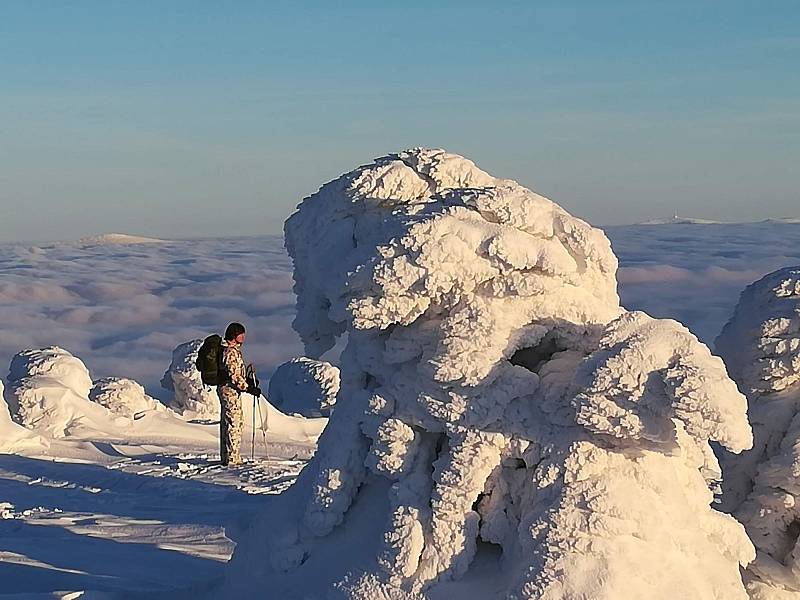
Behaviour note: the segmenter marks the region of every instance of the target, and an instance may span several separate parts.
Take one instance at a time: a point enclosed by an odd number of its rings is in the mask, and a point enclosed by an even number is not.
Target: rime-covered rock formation
[[[279,597],[420,598],[447,596],[449,581],[465,578],[486,598],[564,599],[676,598],[732,600],[747,598],[738,571],[753,558],[753,549],[736,520],[712,509],[710,485],[720,474],[709,440],[740,453],[752,443],[745,403],[720,361],[681,324],[621,310],[616,290],[617,261],[604,234],[516,182],[493,178],[462,157],[439,150],[417,149],[385,157],[330,182],[304,201],[285,224],[286,246],[293,260],[298,313],[294,324],[310,356],[320,356],[346,332],[338,400],[315,457],[289,492],[276,500],[235,551],[227,591],[259,578]],[[483,565],[479,582],[469,570],[476,559]],[[489,543],[503,550],[498,561]]]
[[[330,417],[340,385],[339,369],[327,362],[303,357],[296,357],[278,367],[270,378],[268,393],[270,403],[283,412],[289,414],[296,413],[306,417]]]
[[[220,414],[220,405],[215,389],[203,384],[200,374],[195,365],[198,352],[204,340],[198,339],[181,344],[173,350],[172,361],[160,382],[163,388],[173,392],[173,397],[170,403],[171,408],[180,413],[189,413],[200,418],[218,419]]]
[[[153,410],[164,410],[164,406],[145,393],[144,387],[131,379],[112,377],[100,379],[96,381],[89,393],[90,400],[105,407],[115,414],[129,418],[133,418],[142,413]]]
[[[89,401],[89,393],[92,387],[92,380],[83,362],[62,348],[54,346],[49,348],[24,350],[12,358],[8,379],[9,388],[6,397],[12,418],[23,426],[53,438],[62,438],[72,435],[79,436],[82,430],[102,428],[110,421],[107,408]]]
[[[749,399],[749,415],[755,438],[753,449],[741,456],[726,456],[723,504],[743,523],[758,551],[758,558],[748,569],[748,589],[752,598],[760,600],[800,600],[800,484],[797,479],[800,472],[800,267],[791,267],[771,273],[744,290],[733,316],[716,341],[716,349],[725,360],[733,377]]]
[[[5,390],[2,380],[0,380],[0,452],[5,453],[13,453],[20,449],[34,447],[47,447],[46,442],[39,436],[34,435],[23,427],[13,421],[10,414],[8,406],[4,398],[5,394]]]

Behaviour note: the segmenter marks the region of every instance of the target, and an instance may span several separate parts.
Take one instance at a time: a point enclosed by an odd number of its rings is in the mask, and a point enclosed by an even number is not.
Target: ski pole
[[[251,452],[251,461],[254,460],[254,456],[255,434],[255,407],[256,399],[254,394],[254,403],[252,413],[252,429]]]
[[[259,397],[258,402],[259,419],[261,423],[262,437],[264,445],[265,457],[269,461],[269,456],[268,452],[266,435],[265,424],[262,414],[260,404],[260,399]]]

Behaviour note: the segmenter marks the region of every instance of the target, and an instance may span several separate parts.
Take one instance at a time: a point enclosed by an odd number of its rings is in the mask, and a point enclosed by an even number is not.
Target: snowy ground
[[[0,594],[21,594],[24,598],[40,592],[44,597],[86,590],[108,593],[113,597],[150,597],[161,591],[165,597],[175,597],[217,577],[233,549],[237,528],[259,509],[259,495],[282,493],[293,481],[315,449],[313,442],[292,440],[284,427],[256,436],[254,456],[251,460],[252,428],[245,429],[243,450],[248,459],[238,468],[223,468],[215,451],[216,424],[193,423],[197,436],[178,443],[171,436],[154,434],[147,440],[116,441],[107,439],[53,440],[47,450],[36,449],[15,455],[0,454]]]
[[[178,444],[155,433],[149,440],[83,440],[54,444],[46,454],[0,455],[0,594],[46,597],[85,590],[151,597],[155,591],[170,597],[216,578],[237,540],[237,527],[258,513],[261,494],[278,494],[289,486],[313,451],[313,443],[282,439],[279,432],[271,433],[268,458],[250,462],[235,471],[217,467],[213,424],[196,423],[199,441]],[[244,353],[267,374],[279,364],[303,352],[291,325],[294,301],[291,289],[291,266],[277,237],[120,245],[112,243],[0,246],[0,365],[8,365],[12,356],[24,348],[58,344],[82,359],[95,377],[128,376],[144,384],[151,396],[166,397],[158,384],[176,345],[222,328],[229,319],[245,321],[250,331]],[[710,345],[735,307],[741,288],[771,270],[800,263],[800,224],[775,223],[734,225],[661,225],[606,228],[620,262],[620,291],[624,307],[682,321]]]

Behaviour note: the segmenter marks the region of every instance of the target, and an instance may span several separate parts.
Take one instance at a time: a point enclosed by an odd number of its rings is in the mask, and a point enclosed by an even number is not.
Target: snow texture
[[[278,367],[270,379],[268,395],[271,404],[283,412],[290,414],[294,413],[307,417],[330,416],[340,385],[340,376],[339,369],[327,362],[303,357],[296,357]]]
[[[105,408],[89,403],[88,398],[93,383],[88,371],[81,361],[62,348],[53,346],[48,348],[23,350],[12,358],[8,379],[10,393],[7,397],[11,414],[15,421],[24,426],[55,438],[66,437],[76,426],[105,412]]]
[[[12,420],[6,400],[4,399],[5,391],[2,380],[0,380],[0,453],[4,453],[11,454],[24,449],[39,448],[45,449],[47,446],[46,442],[39,436],[33,434]]]
[[[716,348],[726,361],[732,376],[747,395],[755,441],[753,449],[741,457],[725,456],[724,505],[743,523],[758,552],[758,558],[747,570],[748,586],[752,598],[763,600],[800,599],[800,487],[796,479],[800,473],[800,267],[790,267],[768,275],[744,289],[733,316],[717,339]]]
[[[139,384],[131,379],[110,377],[97,380],[94,384],[89,394],[90,400],[105,407],[115,414],[133,419],[145,412],[153,410],[163,410],[164,406],[146,394],[144,388]]]
[[[193,415],[199,418],[219,419],[220,413],[220,403],[214,388],[203,384],[200,373],[195,365],[199,349],[203,343],[203,339],[196,339],[180,345],[173,350],[171,363],[161,381],[161,386],[174,394],[169,404],[173,409],[182,414]]]
[[[297,315],[294,324],[310,356],[320,356],[346,332],[338,402],[313,460],[297,482],[236,549],[228,582],[233,590],[260,577],[281,598],[435,598],[446,594],[451,581],[470,578],[472,564],[485,564],[489,545],[501,548],[502,556],[491,574],[493,597],[536,599],[688,598],[729,600],[747,598],[738,571],[754,557],[753,548],[736,520],[709,507],[719,468],[708,443],[713,440],[738,453],[752,444],[745,400],[727,376],[724,365],[681,324],[621,309],[616,290],[616,259],[604,234],[516,182],[493,178],[465,158],[439,150],[416,149],[382,158],[332,181],[304,201],[285,224],[286,246],[294,262]]]

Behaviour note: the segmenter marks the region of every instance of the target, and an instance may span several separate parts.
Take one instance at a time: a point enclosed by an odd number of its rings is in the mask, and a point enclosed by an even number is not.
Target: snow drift
[[[329,417],[333,408],[340,385],[339,369],[327,362],[315,360],[305,357],[296,357],[278,367],[270,378],[268,396],[271,404],[283,412],[290,414],[295,413],[307,417]]]
[[[750,597],[761,600],[800,599],[800,486],[796,480],[800,470],[800,266],[772,272],[743,291],[733,316],[716,341],[716,349],[725,360],[733,377],[748,397],[750,418],[755,438],[753,449],[741,457],[725,457],[724,504],[743,523],[758,551],[758,557],[748,570]]]
[[[337,404],[314,458],[291,489],[272,504],[236,549],[225,591],[265,587],[283,598],[439,598],[458,593],[476,598],[617,599],[624,597],[746,599],[738,568],[753,559],[753,548],[735,519],[709,508],[719,469],[708,442],[714,439],[736,453],[751,446],[745,400],[727,376],[724,365],[681,324],[621,310],[616,290],[617,261],[604,234],[516,182],[494,178],[463,157],[437,150],[418,149],[384,157],[330,182],[304,201],[285,224],[286,246],[293,260],[298,313],[294,324],[310,356],[319,356],[347,333]]]

